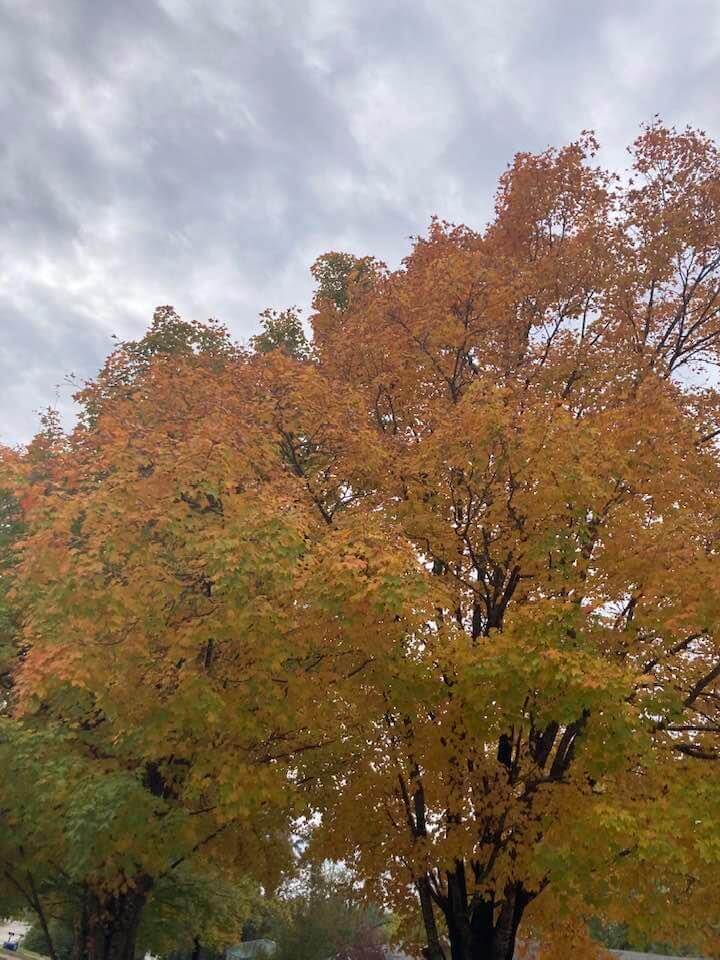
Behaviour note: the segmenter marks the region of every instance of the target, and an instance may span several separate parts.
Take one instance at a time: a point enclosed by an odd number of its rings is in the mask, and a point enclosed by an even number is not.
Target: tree
[[[210,865],[190,864],[173,876],[166,878],[154,888],[140,926],[138,939],[142,952],[164,957],[221,957],[225,949],[238,943],[242,938],[243,927],[262,898],[259,885],[248,877],[236,876],[231,872],[215,869]]]
[[[231,882],[219,872],[211,870],[202,874],[186,866],[162,880],[153,888],[138,931],[137,955],[189,958],[202,950],[202,956],[220,957],[225,948],[240,941],[243,924],[260,899],[259,892],[252,883],[242,879]],[[59,960],[72,960],[75,947],[75,905],[70,890],[64,899],[56,902],[50,924],[51,938]],[[23,949],[47,955],[47,935],[37,922],[23,939]]]
[[[333,483],[324,454],[347,431],[358,444],[352,398],[339,404],[313,367],[280,349],[251,355],[229,345],[222,330],[185,324],[167,307],[157,313],[147,341],[119,345],[99,375],[77,395],[83,409],[75,431],[38,437],[24,457],[8,451],[4,459],[4,478],[22,510],[21,561],[14,566],[13,607],[22,633],[22,654],[14,665],[12,709],[0,743],[9,783],[4,814],[15,835],[23,837],[21,857],[45,876],[62,869],[74,896],[75,956],[92,960],[127,960],[135,950],[145,911],[161,883],[189,860],[233,866],[272,889],[288,860],[288,819],[294,812],[297,755],[323,747],[335,720],[319,704],[322,684],[354,675],[366,659],[359,639],[371,635],[392,643],[383,614],[390,607],[399,560],[380,556],[369,568],[364,593],[353,570],[356,543],[371,545],[375,531],[360,519],[356,530],[334,531],[328,520],[346,497],[345,476],[359,489],[368,466],[355,467],[335,449],[342,475]],[[326,565],[340,563],[343,591],[353,590],[354,630],[317,633],[336,598],[328,595]],[[315,460],[333,494],[315,491],[304,470]],[[308,415],[325,419],[327,435],[305,430]]]
[[[72,960],[74,939],[72,925],[59,918],[50,921],[51,938],[58,960]],[[27,932],[22,941],[23,950],[42,955],[47,955],[48,946],[47,935],[40,925],[36,920]]]
[[[277,960],[318,960],[331,957],[337,960],[382,960],[386,956],[383,946],[387,941],[387,929],[390,919],[374,906],[363,902],[360,892],[353,886],[352,877],[344,871],[327,865],[309,870],[297,883],[300,887],[293,896],[288,897],[286,912],[277,915],[267,934],[278,944]]]
[[[715,944],[718,792],[713,763],[718,757],[720,656],[717,557],[719,392],[703,373],[714,369],[720,343],[720,162],[715,144],[696,131],[675,132],[655,123],[634,143],[631,181],[620,181],[591,163],[595,145],[590,135],[562,150],[519,156],[501,180],[495,219],[483,234],[435,221],[400,268],[357,295],[342,311],[323,305],[313,320],[318,365],[340,392],[352,389],[375,433],[367,498],[347,509],[379,516],[413,548],[433,613],[365,683],[361,699],[366,725],[346,728],[336,762],[344,774],[318,773],[324,840],[318,855],[344,856],[397,902],[416,896],[424,915],[429,956],[442,957],[441,929],[448,929],[453,960],[510,960],[520,925],[551,928],[558,915],[596,913],[628,923],[639,938]],[[398,615],[411,616],[399,597]]]
[[[281,349],[289,355],[299,360],[308,359],[311,351],[297,309],[289,309],[281,312],[266,310],[259,315],[263,329],[261,333],[251,337],[250,346],[258,353],[266,353],[276,349]]]
[[[330,252],[317,258],[310,271],[317,283],[315,302],[317,306],[322,306],[341,313],[347,308],[358,293],[372,286],[375,279],[383,270],[383,265],[369,256],[360,258],[345,252]]]
[[[20,627],[20,617],[13,601],[13,596],[22,539],[25,533],[22,506],[10,488],[0,489],[0,680],[2,687],[0,706],[0,762],[3,768],[3,787],[0,793],[0,816],[3,827],[0,843],[0,895],[6,916],[26,915],[30,910],[36,915],[43,951],[54,960],[58,959],[57,941],[51,930],[54,925],[50,907],[64,901],[66,892],[54,876],[47,859],[34,860],[17,802],[24,789],[26,794],[35,789],[37,768],[32,771],[22,771],[22,783],[14,783],[15,775],[13,750],[22,738],[22,730],[12,711],[15,672],[26,652]],[[43,467],[61,432],[58,419],[54,411],[48,410],[41,417],[42,428],[27,451],[24,461],[39,479],[43,474]],[[7,461],[15,469],[21,461],[18,455],[8,451]],[[25,772],[30,774],[29,781],[24,780]]]
[[[201,650],[180,642],[163,677],[164,638],[203,621],[196,604],[208,601],[207,583],[188,557],[171,556],[179,531],[166,528],[153,544],[176,578],[164,593],[148,565],[142,577],[147,595],[132,597],[134,573],[143,567],[137,548],[151,540],[152,516],[133,530],[132,490],[114,503],[112,490],[131,475],[148,480],[153,471],[112,446],[119,438],[111,411],[141,406],[147,413],[156,398],[148,395],[148,373],[158,367],[170,380],[182,367],[199,379],[209,372],[219,376],[234,352],[218,329],[183,324],[171,310],[158,311],[148,340],[119,346],[96,381],[79,394],[85,412],[73,437],[65,437],[54,422],[37,437],[24,457],[8,452],[4,472],[20,511],[24,538],[10,576],[13,622],[19,625],[21,641],[13,666],[9,709],[0,732],[0,754],[4,771],[2,811],[15,858],[4,872],[10,886],[43,919],[42,898],[60,886],[75,929],[74,955],[79,958],[132,958],[147,903],[164,889],[177,887],[178,869],[200,864],[212,848],[213,867],[250,875],[272,887],[289,855],[284,775],[267,754],[257,701],[246,691],[238,706],[236,690],[228,690],[224,702],[201,677],[213,671],[213,636],[206,636]],[[222,772],[224,744],[233,752],[233,768]]]

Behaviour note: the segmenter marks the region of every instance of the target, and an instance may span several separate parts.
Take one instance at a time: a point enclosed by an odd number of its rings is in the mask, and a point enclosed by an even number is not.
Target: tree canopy
[[[91,867],[94,918],[119,909],[117,897],[155,882],[178,856],[228,829],[222,852],[252,864],[291,816],[305,814],[312,856],[344,860],[369,892],[403,917],[422,915],[426,954],[433,960],[511,960],[518,934],[559,944],[596,916],[650,939],[717,950],[720,783],[720,566],[720,393],[715,375],[720,349],[720,155],[704,133],[669,129],[656,122],[631,147],[632,169],[622,178],[599,167],[591,134],[562,149],[517,156],[500,181],[494,219],[482,233],[436,220],[396,271],[372,259],[331,253],[316,263],[317,291],[309,343],[295,313],[268,314],[249,351],[235,347],[216,325],[185,327],[170,311],[143,348],[122,344],[80,398],[85,413],[68,436],[52,434],[26,453],[8,453],[2,483],[20,509],[12,571],[12,621],[20,637],[8,722],[21,738],[55,729],[108,784],[130,776],[144,801],[127,800],[130,823],[106,831],[112,842]]]

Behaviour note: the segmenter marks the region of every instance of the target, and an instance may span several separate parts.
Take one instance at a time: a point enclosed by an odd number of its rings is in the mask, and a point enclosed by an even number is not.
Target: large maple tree
[[[425,921],[429,957],[443,955],[437,917],[450,936],[452,960],[510,960],[523,917],[546,935],[559,932],[558,916],[596,911],[628,923],[638,936],[717,947],[718,790],[715,769],[720,721],[718,389],[716,373],[720,344],[720,160],[716,146],[702,134],[653,124],[634,143],[630,175],[613,177],[594,162],[595,143],[590,135],[562,150],[517,157],[500,182],[495,219],[482,234],[436,221],[397,271],[347,270],[343,301],[320,287],[313,324],[318,363],[326,376],[359,395],[384,456],[366,505],[413,547],[434,612],[411,634],[381,683],[373,676],[365,691],[369,722],[348,739],[347,769],[326,779],[327,852],[352,857],[359,872],[388,890],[415,889]]]
[[[591,135],[561,150],[519,155],[501,179],[494,221],[481,233],[435,221],[396,272],[369,258],[330,253],[318,261],[312,343],[305,343],[295,314],[268,314],[254,351],[235,350],[215,327],[199,328],[193,353],[121,348],[82,397],[86,414],[39,477],[21,457],[9,457],[11,481],[26,531],[15,591],[25,646],[14,687],[19,713],[75,703],[80,690],[145,764],[195,797],[223,798],[249,819],[267,807],[311,810],[316,855],[342,858],[396,910],[422,912],[428,957],[443,957],[448,937],[452,960],[511,960],[519,931],[559,940],[567,923],[592,915],[627,923],[638,934],[717,949],[720,710],[719,573],[720,397],[714,376],[720,343],[720,161],[715,145],[700,132],[668,130],[658,123],[647,128],[632,147],[632,171],[620,179],[599,168]]]

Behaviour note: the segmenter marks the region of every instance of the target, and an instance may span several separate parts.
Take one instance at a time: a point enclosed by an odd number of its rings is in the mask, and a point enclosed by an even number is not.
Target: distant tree
[[[57,960],[73,960],[74,933],[72,924],[67,918],[54,918],[49,921],[49,929]],[[22,945],[23,949],[44,956],[48,956],[48,944],[46,934],[39,923],[35,921],[32,925],[23,939]]]
[[[589,931],[593,940],[609,949],[635,951],[666,956],[688,957],[692,952],[692,946],[676,946],[663,942],[659,942],[651,938],[632,937],[626,924],[604,923],[594,917],[589,923]]]
[[[375,907],[362,901],[347,875],[325,869],[312,869],[306,877],[302,891],[288,900],[286,915],[278,919],[268,933],[278,944],[277,960],[383,960],[385,953],[383,947],[387,942],[388,917]]]
[[[282,350],[288,355],[299,360],[308,360],[311,354],[311,348],[305,334],[299,314],[295,307],[279,312],[269,309],[262,312],[260,318],[262,332],[252,337],[250,341],[250,347],[258,353],[267,353],[273,350]]]
[[[332,307],[339,312],[346,310],[357,293],[369,289],[384,267],[372,257],[357,257],[349,253],[341,252],[331,252],[319,256],[310,269],[317,284],[315,296],[316,306]]]
[[[181,957],[208,960],[222,955],[225,949],[239,942],[242,938],[243,926],[262,898],[258,884],[250,879],[215,869],[201,861],[163,880],[154,887],[138,932],[138,943],[142,952],[173,960]]]

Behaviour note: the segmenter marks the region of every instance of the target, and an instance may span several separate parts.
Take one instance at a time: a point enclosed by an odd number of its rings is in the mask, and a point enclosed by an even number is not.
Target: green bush
[[[72,926],[68,922],[58,919],[52,919],[48,924],[51,936],[58,960],[72,960],[73,934]],[[47,956],[49,952],[46,938],[41,926],[36,922],[31,926],[22,943],[23,949]]]

